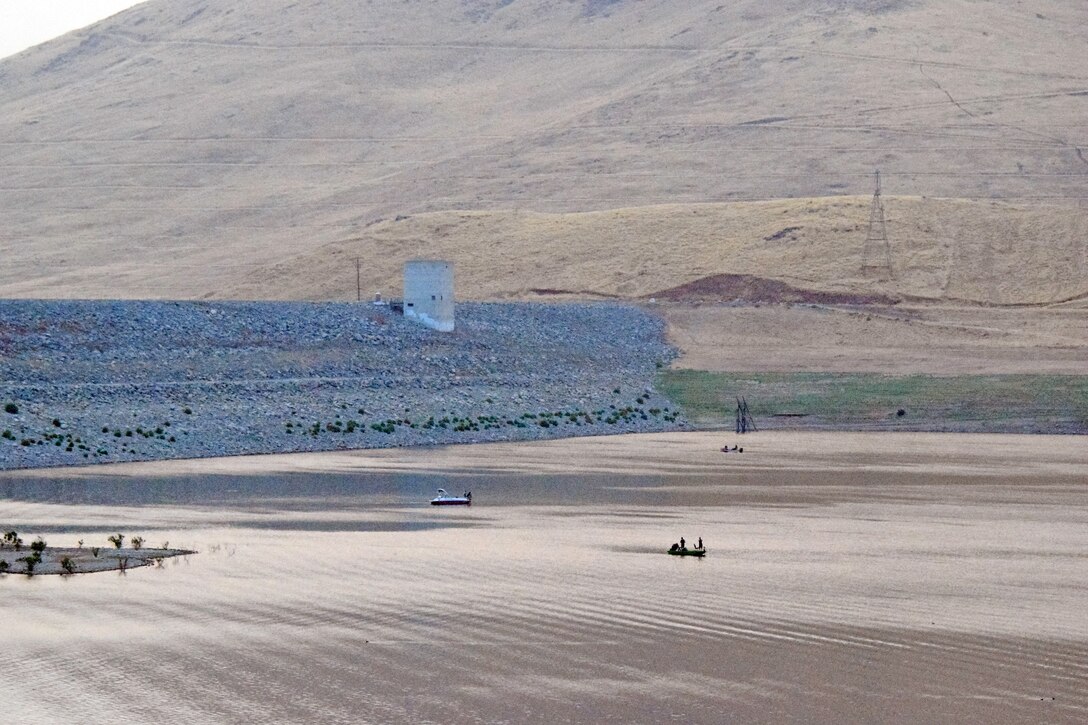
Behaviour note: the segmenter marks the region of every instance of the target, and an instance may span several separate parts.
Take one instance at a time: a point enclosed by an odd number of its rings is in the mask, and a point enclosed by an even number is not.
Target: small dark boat
[[[706,553],[706,549],[704,548],[698,549],[678,548],[670,548],[667,553],[671,555],[680,556],[687,556],[704,557]]]

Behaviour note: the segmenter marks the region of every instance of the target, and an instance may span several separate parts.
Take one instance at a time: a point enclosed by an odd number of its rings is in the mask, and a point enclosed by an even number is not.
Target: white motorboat
[[[439,488],[437,496],[430,501],[431,505],[441,506],[444,505],[463,505],[470,506],[472,502],[472,495],[470,491],[461,496],[450,495],[446,490]]]

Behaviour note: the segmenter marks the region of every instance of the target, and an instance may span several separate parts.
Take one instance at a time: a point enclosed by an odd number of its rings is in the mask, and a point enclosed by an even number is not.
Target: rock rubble
[[[616,304],[463,303],[457,307],[457,331],[443,334],[419,326],[382,307],[355,303],[83,301],[0,300],[0,469],[159,459],[531,439],[673,429],[685,425],[674,405],[653,390],[655,371],[676,355],[664,340],[663,322],[635,307]]]

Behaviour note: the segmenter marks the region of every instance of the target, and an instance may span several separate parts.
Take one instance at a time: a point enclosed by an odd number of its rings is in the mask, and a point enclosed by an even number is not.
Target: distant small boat
[[[679,548],[675,548],[668,550],[667,554],[678,556],[687,556],[704,557],[706,553],[706,548],[697,549]]]
[[[437,496],[430,501],[431,505],[441,506],[446,505],[463,505],[470,506],[472,502],[472,497],[471,492],[467,492],[462,496],[456,496],[450,495],[446,490],[439,488]]]

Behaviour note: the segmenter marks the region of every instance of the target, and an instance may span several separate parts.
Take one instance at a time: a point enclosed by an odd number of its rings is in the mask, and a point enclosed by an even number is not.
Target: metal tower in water
[[[872,201],[867,235],[863,251],[863,259],[861,272],[865,276],[881,279],[889,279],[893,277],[891,262],[890,247],[887,233],[885,215],[881,194],[881,183],[879,169],[875,173],[875,192]]]
[[[736,434],[742,434],[751,431],[757,431],[756,426],[753,418],[749,410],[747,402],[745,398],[737,397],[736,422]]]

